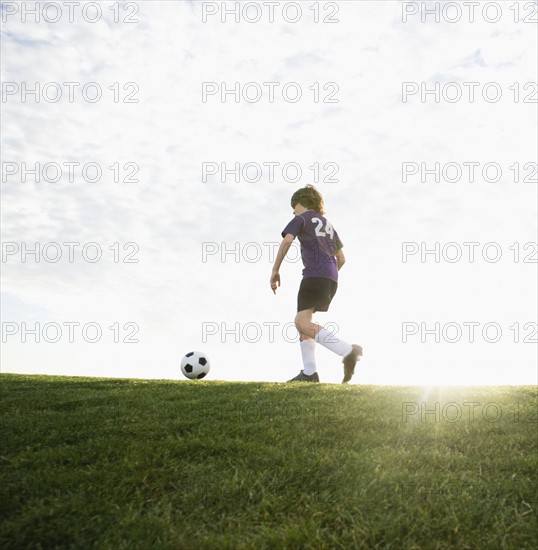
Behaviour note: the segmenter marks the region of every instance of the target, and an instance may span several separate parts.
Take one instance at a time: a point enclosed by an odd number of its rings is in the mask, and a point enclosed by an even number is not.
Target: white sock
[[[303,369],[305,375],[311,375],[316,372],[315,353],[315,341],[312,339],[301,340],[300,343],[302,356],[304,368]]]
[[[331,351],[343,357],[347,355],[351,352],[353,348],[350,344],[343,340],[338,339],[335,335],[324,328],[321,328],[319,332],[315,336],[315,341],[322,345]]]

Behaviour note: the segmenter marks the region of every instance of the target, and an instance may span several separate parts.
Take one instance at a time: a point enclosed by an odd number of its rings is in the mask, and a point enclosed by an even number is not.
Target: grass
[[[15,375],[2,374],[1,382],[1,516],[0,544],[1,548],[228,549],[431,549],[535,549],[538,538],[537,499],[538,414],[536,387],[431,388],[426,396],[424,388],[349,385],[155,381]]]

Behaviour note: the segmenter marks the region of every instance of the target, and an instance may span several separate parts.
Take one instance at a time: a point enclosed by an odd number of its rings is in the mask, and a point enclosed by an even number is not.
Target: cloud
[[[456,67],[459,66],[466,68],[480,66],[478,67],[486,67],[487,65],[482,56],[481,50],[477,49],[474,53],[470,55],[461,61]]]
[[[77,242],[77,261],[22,261],[20,252],[3,263],[4,313],[15,319],[70,319],[137,320],[146,337],[130,358],[137,373],[153,374],[148,362],[159,341],[159,357],[172,361],[182,347],[199,347],[203,321],[293,319],[300,263],[284,266],[286,285],[274,300],[267,283],[272,264],[265,243],[279,242],[280,232],[291,217],[290,196],[299,186],[314,182],[324,194],[327,209],[346,246],[347,263],[341,285],[341,323],[354,330],[357,321],[368,335],[368,318],[398,325],[396,313],[386,322],[391,302],[409,312],[397,281],[409,281],[405,293],[420,294],[424,272],[411,280],[400,258],[402,239],[530,240],[535,226],[531,186],[510,184],[510,165],[530,162],[536,150],[536,134],[529,115],[534,105],[510,102],[509,85],[535,78],[536,55],[534,30],[507,24],[443,25],[401,22],[401,7],[392,3],[339,2],[338,24],[323,25],[306,18],[300,23],[221,24],[219,17],[202,24],[197,2],[162,2],[157,10],[149,3],[139,3],[138,25],[114,24],[109,18],[97,23],[24,24],[12,17],[2,28],[2,81],[28,85],[58,83],[64,94],[60,102],[10,96],[3,106],[3,160],[21,165],[79,162],[72,182],[65,167],[57,183],[28,174],[24,183],[18,173],[3,184],[2,210],[4,242],[58,244],[66,255],[65,242]],[[402,82],[462,82],[498,80],[506,93],[501,103],[421,103],[419,95],[402,104]],[[402,162],[463,162],[471,160],[502,163],[504,178],[496,184],[437,183],[416,178],[402,184]],[[440,311],[458,314],[441,289],[452,283],[453,265],[443,265],[432,276],[427,301],[435,294]],[[385,335],[370,333],[386,365],[394,363],[383,338],[390,337],[398,359],[403,348],[394,333]],[[271,379],[274,358],[289,351],[281,341],[268,349],[262,368]],[[94,104],[81,98],[82,88],[92,81],[100,85],[102,99]],[[95,264],[79,256],[87,243],[98,243],[104,258]],[[295,104],[281,94],[286,83],[298,83],[304,95]],[[93,183],[83,176],[82,167],[94,162],[102,168],[101,180]],[[245,84],[257,82],[263,94],[259,102],[244,100]],[[262,166],[260,181],[249,181],[242,170],[248,162]],[[253,263],[244,256],[247,243],[256,243],[265,254]],[[81,367],[95,373],[85,346],[75,348]],[[218,338],[207,344],[217,357],[232,354]],[[50,360],[68,371],[74,355],[58,353]],[[508,267],[489,272],[491,288],[503,283]],[[202,182],[202,163],[216,162],[218,173]],[[203,82],[217,84],[219,93],[201,101]],[[302,177],[296,181],[283,170],[287,164],[299,164]],[[239,346],[234,360],[244,366],[252,349]],[[36,358],[22,346],[18,361],[27,368]],[[327,103],[330,82],[338,84],[337,103]],[[229,93],[222,102],[223,82],[229,91],[239,84],[239,102]],[[69,102],[65,82],[77,82],[74,102]],[[202,261],[204,245],[216,244],[218,252]],[[279,81],[271,103],[266,83]],[[462,300],[473,295],[473,285],[462,290]],[[418,316],[425,304],[420,298],[412,311]],[[266,163],[277,162],[271,182]],[[135,249],[136,264],[123,261]]]

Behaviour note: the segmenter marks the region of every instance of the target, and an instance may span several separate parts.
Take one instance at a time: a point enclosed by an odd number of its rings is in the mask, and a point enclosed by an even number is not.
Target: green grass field
[[[2,374],[1,381],[1,548],[228,549],[496,549],[535,549],[538,541],[537,494],[538,418],[536,387],[429,388],[372,386],[350,385],[156,381],[11,375]]]

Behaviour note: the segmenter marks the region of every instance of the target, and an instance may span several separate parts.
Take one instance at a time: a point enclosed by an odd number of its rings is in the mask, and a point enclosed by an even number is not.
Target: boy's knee
[[[302,333],[302,330],[304,326],[304,321],[301,317],[300,315],[296,315],[294,322],[295,326],[299,333]]]

